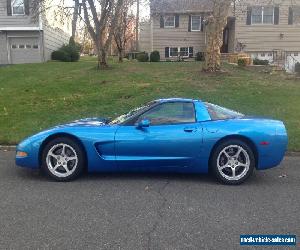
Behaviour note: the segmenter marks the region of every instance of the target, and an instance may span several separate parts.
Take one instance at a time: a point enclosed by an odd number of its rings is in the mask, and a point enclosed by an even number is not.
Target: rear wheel
[[[255,157],[253,152],[251,148],[244,142],[240,140],[229,140],[219,144],[213,153],[211,160],[211,166],[214,173],[217,179],[223,183],[233,185],[240,184],[250,177],[253,172],[255,165]]]
[[[67,137],[63,137],[61,138],[57,138],[49,142],[45,147],[43,151],[42,160],[42,168],[46,174],[56,181],[69,181],[74,179],[79,176],[82,172],[84,168],[85,159],[84,158],[84,153],[82,149],[78,144],[78,143],[71,139]]]

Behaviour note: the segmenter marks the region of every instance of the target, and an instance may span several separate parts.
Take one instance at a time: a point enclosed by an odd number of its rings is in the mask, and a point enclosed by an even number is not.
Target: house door
[[[226,27],[225,28],[223,32],[223,44],[221,48],[221,53],[228,53],[229,36],[229,28],[228,26]]]

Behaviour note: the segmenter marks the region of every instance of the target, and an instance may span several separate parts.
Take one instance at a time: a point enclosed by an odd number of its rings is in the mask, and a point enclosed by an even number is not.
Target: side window
[[[138,118],[137,123],[145,119],[149,120],[151,125],[168,125],[186,123],[194,123],[195,121],[195,112],[194,105],[193,103],[183,102],[171,102],[169,103],[164,103],[157,106],[156,106],[150,110],[143,114]]]

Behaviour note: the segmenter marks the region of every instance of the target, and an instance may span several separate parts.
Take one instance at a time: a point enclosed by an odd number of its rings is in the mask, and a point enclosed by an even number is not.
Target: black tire
[[[212,172],[218,181],[224,184],[231,185],[237,185],[241,184],[247,180],[252,174],[256,164],[255,156],[251,148],[248,144],[241,140],[235,139],[230,139],[223,142],[218,145],[217,146],[212,154],[210,162],[210,167]],[[241,147],[244,151],[239,154],[239,160],[235,155],[235,158],[234,154],[238,153],[234,151],[230,151],[231,148],[236,149],[230,146],[236,146],[237,152]],[[218,160],[220,161],[219,163],[224,163],[224,165],[220,164],[220,168],[226,165],[226,166],[230,165],[230,167],[226,167],[222,170],[219,170],[218,165]],[[247,167],[236,165],[234,164],[242,164],[240,163],[247,165]],[[236,173],[236,179],[230,179],[233,178],[233,172]],[[223,153],[223,149],[228,154],[229,158]],[[237,175],[240,171],[240,178],[238,178]]]
[[[41,167],[44,173],[45,172],[47,176],[56,181],[60,181],[61,182],[74,180],[76,178],[83,172],[85,165],[86,159],[85,161],[85,156],[84,151],[81,146],[74,140],[68,137],[59,137],[61,138],[56,138],[52,140],[46,144],[43,150],[42,157],[42,165]],[[57,152],[55,152],[55,156],[52,158],[47,154],[52,152],[53,148],[55,149],[57,146]],[[61,163],[61,165],[55,171],[51,165],[55,165]],[[65,145],[66,154],[59,153],[64,146]],[[68,157],[78,158],[77,159],[66,161]],[[64,166],[62,165],[63,163],[58,161],[64,161]],[[67,172],[66,167],[69,171],[71,172]],[[59,157],[59,160],[55,157]],[[67,176],[61,176],[65,174]]]

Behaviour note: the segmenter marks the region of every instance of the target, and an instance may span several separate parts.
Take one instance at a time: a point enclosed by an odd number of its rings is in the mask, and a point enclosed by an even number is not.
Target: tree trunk
[[[222,35],[223,31],[217,31],[216,32],[217,28],[212,26],[217,25],[212,23],[208,26],[208,30],[211,30],[207,32],[207,43],[205,59],[205,65],[204,70],[208,72],[215,72],[221,69],[221,57],[220,48],[222,45]]]
[[[203,70],[207,72],[215,72],[221,69],[221,56],[220,49],[223,43],[223,32],[226,25],[229,12],[229,9],[231,4],[231,0],[215,0],[214,2],[212,15],[208,17],[206,29],[207,41],[205,59],[205,64]]]
[[[136,33],[136,51],[139,51],[139,24],[140,8],[140,0],[137,0],[137,4],[136,19],[136,31],[135,29]]]
[[[119,62],[122,63],[123,61],[123,56],[124,58],[123,54],[123,50],[118,50]]]
[[[79,13],[79,0],[74,0],[74,9],[72,23],[72,36],[75,41],[76,30],[77,26],[77,22]]]
[[[99,54],[98,57],[98,69],[103,69],[108,68],[107,57],[107,52],[103,49],[101,49]],[[99,59],[100,57],[100,61]]]

